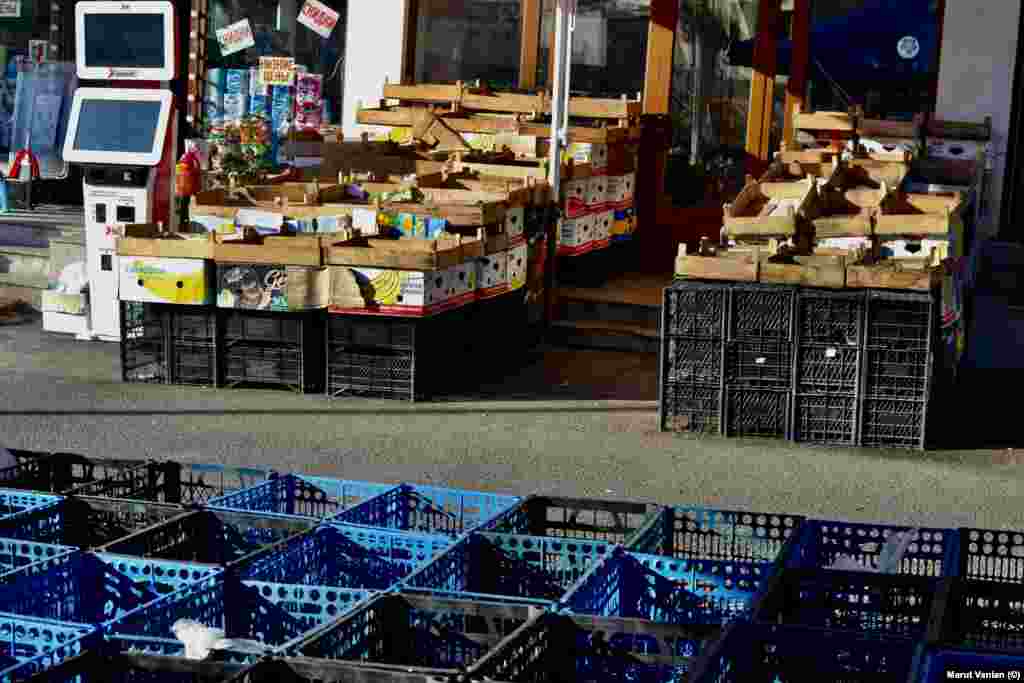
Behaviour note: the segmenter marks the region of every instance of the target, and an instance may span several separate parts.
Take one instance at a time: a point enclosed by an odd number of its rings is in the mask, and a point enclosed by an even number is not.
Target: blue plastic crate
[[[755,601],[764,593],[775,570],[773,562],[754,562],[699,560],[677,560],[660,556],[631,553],[620,548],[602,562],[595,565],[569,592],[561,602],[562,608],[573,613],[599,616],[643,619],[660,623],[686,625],[720,625],[732,619],[750,617]]]
[[[270,518],[259,514],[217,510],[198,510],[168,520],[160,524],[146,528],[100,548],[104,552],[134,556],[223,565],[242,558],[263,548],[308,530],[315,525],[315,520],[281,516]]]
[[[0,574],[15,571],[27,565],[76,552],[76,548],[72,546],[44,543],[28,540],[10,539],[0,538]]]
[[[938,683],[952,680],[947,673],[983,672],[995,674],[987,680],[1002,680],[1009,681],[1018,680],[1024,669],[1024,655],[1017,656],[955,650],[930,650],[923,653],[914,678],[914,683]],[[976,678],[963,680],[984,680]]]
[[[171,659],[144,654],[132,654],[112,652],[105,648],[89,650],[62,662],[29,679],[27,683],[114,683],[216,683],[233,680],[236,675],[246,669],[244,665],[220,662],[189,660],[178,657]]]
[[[799,627],[735,622],[699,659],[691,675],[691,683],[802,683],[806,681],[850,682],[857,681],[879,681],[883,683],[906,683],[912,671],[917,641],[905,638],[883,637],[863,633],[839,632]]]
[[[599,562],[615,548],[609,543],[491,533],[475,533],[462,539],[454,546],[406,579],[403,585],[411,590],[454,594],[459,597],[474,599],[523,599],[549,603],[559,600],[593,563]]]
[[[526,535],[570,538],[620,544],[629,543],[634,535],[657,517],[663,507],[649,503],[540,496],[533,495],[526,498],[482,526],[479,531]]]
[[[712,560],[779,561],[790,544],[794,543],[806,518],[797,515],[685,506],[664,509],[658,517],[649,521],[627,545],[628,549],[642,553],[660,555],[686,560]]]
[[[519,497],[411,484],[403,484],[332,517],[331,521],[375,527],[455,536],[476,529],[519,502]]]
[[[766,596],[759,604],[754,618],[758,621],[833,630],[846,630],[918,638],[923,638],[926,634],[941,587],[941,580],[917,576],[853,572],[787,569],[773,582]]]
[[[790,546],[790,553],[786,560],[786,567],[809,569],[826,569],[841,555],[847,555],[858,561],[867,563],[876,568],[879,556],[888,538],[892,533],[910,531],[909,527],[837,521],[806,520],[802,527],[799,541]],[[959,568],[959,534],[955,529],[922,528],[917,530],[916,538],[907,548],[899,567],[900,574],[928,577],[956,576]]]
[[[305,629],[301,623],[281,607],[262,597],[257,590],[222,572],[136,608],[104,626],[105,634],[114,639],[123,648],[137,647],[151,653],[155,643],[165,643],[163,654],[178,655],[184,652],[184,645],[176,651],[170,639],[174,637],[171,626],[180,619],[191,619],[210,627],[224,629],[226,637],[254,640],[265,644],[270,651],[303,634]]]
[[[0,489],[0,516],[6,517],[35,508],[52,505],[62,500],[61,496],[26,491],[14,489]]]
[[[472,680],[530,681],[534,683],[559,683],[563,681],[682,683],[702,650],[718,635],[719,629],[661,625],[633,620],[586,617],[543,613],[521,627],[471,667],[469,673]]]
[[[207,503],[207,507],[224,509],[316,518],[331,517],[359,503],[393,489],[394,484],[379,484],[331,479],[320,477],[315,478],[292,474],[272,478],[255,486],[212,499]]]
[[[427,667],[443,669],[465,669],[536,613],[538,609],[526,605],[436,598],[423,596],[390,594],[379,596],[339,621],[316,631],[294,648],[300,656],[381,664]]]
[[[99,646],[102,637],[94,626],[18,616],[0,613],[0,680],[4,683],[24,680],[35,674],[45,671],[69,659]]]
[[[325,523],[336,529],[352,542],[363,548],[366,552],[406,568],[410,572],[428,562],[452,545],[456,541],[450,536],[399,531],[332,522]]]
[[[215,568],[186,564],[78,552],[51,558],[3,575],[0,579],[0,612],[4,612],[73,623],[99,624],[114,619],[135,608],[211,574]]]

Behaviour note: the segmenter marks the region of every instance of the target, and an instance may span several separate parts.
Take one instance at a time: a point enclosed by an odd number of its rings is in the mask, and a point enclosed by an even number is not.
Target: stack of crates
[[[224,328],[222,349],[224,385],[269,386],[287,387],[301,393],[323,393],[323,331],[324,317],[321,311],[294,313],[224,310],[221,314]]]
[[[833,445],[922,449],[934,442],[934,425],[948,379],[937,353],[939,329],[937,293],[881,290],[834,291],[766,284],[710,283],[680,280],[666,290],[663,309],[660,387],[661,429],[669,431],[784,438],[800,442]]]

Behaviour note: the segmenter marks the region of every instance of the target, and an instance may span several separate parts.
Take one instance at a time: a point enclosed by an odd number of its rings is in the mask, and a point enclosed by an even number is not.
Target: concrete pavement
[[[661,434],[656,430],[656,359],[652,356],[551,349],[531,357],[527,368],[503,384],[483,387],[472,397],[420,404],[354,399],[333,400],[270,390],[219,390],[120,383],[117,345],[80,342],[47,334],[36,324],[0,327],[0,443],[9,447],[77,452],[92,456],[177,458],[183,461],[267,466],[329,476],[385,482],[412,481],[522,494],[536,492],[797,513],[859,521],[904,521],[909,524],[1024,529],[1024,506],[1020,505],[1023,456],[1013,449],[916,453],[808,447],[772,441],[743,441]]]

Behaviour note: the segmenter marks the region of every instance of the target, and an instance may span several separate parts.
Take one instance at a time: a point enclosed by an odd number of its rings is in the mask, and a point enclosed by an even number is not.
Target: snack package
[[[322,121],[323,105],[323,77],[319,74],[301,73],[296,76],[295,110],[297,130],[319,132]]]

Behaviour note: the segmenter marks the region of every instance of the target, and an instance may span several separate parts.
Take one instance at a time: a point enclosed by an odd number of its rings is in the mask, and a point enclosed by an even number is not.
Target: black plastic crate
[[[859,396],[861,351],[859,347],[847,345],[833,345],[805,343],[801,341],[797,347],[795,364],[796,380],[796,393],[801,394],[810,394],[822,396],[841,396],[855,398]]]
[[[773,340],[749,340],[747,341],[729,341],[726,346],[725,381],[727,388],[734,387],[745,389],[770,389],[791,390],[793,359],[793,343]]]
[[[960,536],[959,577],[975,580],[1019,584],[1024,585],[1024,531],[1005,531],[970,528],[959,529]]]
[[[725,391],[725,409],[724,414],[725,436],[734,437],[754,437],[789,438],[789,419],[792,394],[791,389],[774,389],[727,387]]]
[[[793,337],[796,289],[786,285],[761,285],[735,284],[731,287],[728,320],[728,339],[733,340],[764,340],[791,341]]]
[[[167,306],[171,340],[175,342],[215,343],[218,337],[219,309],[214,306],[175,306]]]
[[[725,327],[729,285],[711,283],[676,280],[664,293],[662,320],[662,337],[678,336],[703,339],[724,339],[726,331]]]
[[[175,341],[170,346],[170,382],[175,385],[218,386],[218,356],[216,343],[210,342]]]
[[[868,292],[867,305],[866,345],[868,349],[874,349],[898,351],[926,351],[931,350],[937,328],[937,312],[938,302],[935,294],[922,292],[918,293],[872,290]]]
[[[861,405],[860,445],[867,447],[913,449],[923,449],[930,443],[926,427],[928,418],[926,401],[914,401],[889,398],[865,398]]]
[[[944,606],[936,611],[929,639],[952,647],[1020,654],[1024,654],[1024,586],[963,579],[949,579],[947,583],[947,593]]]
[[[659,416],[661,431],[700,433],[718,435],[722,433],[723,422],[722,417],[722,389],[718,386],[697,386],[686,384],[667,383],[663,381],[660,385]]]
[[[31,458],[17,458],[17,464],[0,470],[0,487],[66,494],[105,496],[174,502],[177,488],[174,470],[178,466],[174,464],[140,460],[119,460],[87,457],[79,454],[63,453],[37,453]]]
[[[664,336],[662,344],[664,376],[663,381],[673,384],[718,387],[723,379],[723,354],[724,346],[721,340],[707,339],[692,337]]]
[[[451,671],[418,667],[384,665],[299,657],[289,657],[285,659],[266,659],[238,673],[230,679],[226,679],[224,683],[339,683],[345,681],[373,683],[439,683],[448,679]]]
[[[530,496],[480,527],[477,531],[544,537],[556,537],[598,541],[616,544],[626,544],[641,529],[646,527],[661,511],[661,507],[651,503],[538,496]]]
[[[855,396],[837,395],[799,395],[795,396],[793,408],[794,420],[792,434],[794,441],[828,445],[854,446],[858,445],[858,403]]]
[[[167,355],[168,337],[167,322],[163,306],[156,304],[121,301],[120,305],[121,321],[121,339],[120,346],[122,381],[129,383],[146,383],[159,384],[166,383],[169,378],[169,367]]]
[[[220,361],[223,366],[223,383],[230,386],[247,385],[286,387],[304,393],[318,393],[323,391],[324,337],[322,312],[292,313],[278,313],[229,311],[222,313],[224,335]]]
[[[797,301],[797,333],[800,344],[811,344],[829,347],[849,347],[860,348],[864,333],[863,327],[867,298],[864,291],[849,292],[826,290],[800,289]]]
[[[243,665],[224,662],[193,660],[177,657],[114,652],[110,646],[87,651],[75,657],[66,660],[27,679],[29,683],[225,683],[245,669]]]

